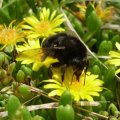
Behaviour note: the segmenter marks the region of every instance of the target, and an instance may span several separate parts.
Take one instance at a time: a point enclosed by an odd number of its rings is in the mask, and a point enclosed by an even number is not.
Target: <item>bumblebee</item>
[[[74,71],[74,76],[75,74],[78,81],[79,79],[79,78],[84,68],[85,68],[85,71],[87,71],[88,62],[87,59],[87,50],[85,46],[83,45],[79,39],[73,36],[69,35],[65,33],[59,33],[49,37],[45,40],[44,41],[42,45],[43,50],[46,57],[49,56],[55,58],[56,58],[60,61],[56,63],[54,63],[50,66],[56,67],[61,66],[61,70],[63,74],[62,77],[62,82],[64,79],[64,74],[66,67],[71,66],[73,67]],[[49,47],[49,50],[46,51],[46,49],[48,49]]]

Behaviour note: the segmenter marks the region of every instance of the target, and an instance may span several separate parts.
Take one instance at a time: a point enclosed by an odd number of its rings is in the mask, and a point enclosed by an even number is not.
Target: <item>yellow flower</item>
[[[50,57],[48,57],[44,60],[43,61],[44,55],[44,53],[42,49],[39,44],[39,40],[38,39],[33,41],[29,40],[28,43],[23,44],[25,45],[20,45],[16,47],[17,51],[19,51],[19,52],[16,58],[17,61],[22,61],[22,64],[29,64],[33,63],[32,69],[35,71],[38,71],[41,66],[46,65],[44,66],[49,67],[52,63],[57,62],[59,61],[56,59],[54,59]]]
[[[120,73],[120,51],[119,53],[120,49],[120,45],[117,41],[116,44],[115,43],[117,50],[118,48],[118,52],[114,51],[110,51],[109,54],[109,56],[112,58],[108,60],[105,62],[108,64],[115,65],[116,68],[117,66],[116,74]]]
[[[80,20],[85,20],[85,15],[87,7],[84,3],[82,4],[76,4],[76,8],[77,6],[79,8],[79,12],[75,12],[74,14],[79,17]]]
[[[96,13],[100,19],[105,20],[109,20],[113,18],[114,8],[115,7],[110,6],[112,7],[109,7],[103,8],[102,5],[104,1],[105,0],[100,0],[98,4],[95,8]]]
[[[64,81],[62,83],[61,78],[61,74],[60,69],[53,69],[53,78],[48,80],[46,80],[44,81],[48,84],[44,85],[44,88],[48,89],[52,89],[52,91],[47,95],[51,96],[55,96],[56,95],[61,96],[61,95],[66,89],[70,91],[73,96],[75,101],[78,101],[82,99],[83,100],[93,101],[93,96],[99,96],[99,93],[97,92],[101,92],[103,89],[102,84],[103,86],[103,81],[102,81],[98,79],[98,75],[90,74],[90,72],[87,72],[86,77],[85,76],[85,73],[81,73],[83,74],[80,76],[79,82],[76,78],[76,76],[73,76],[74,71],[73,71],[72,67],[70,67],[66,68],[66,69],[64,77]],[[84,76],[85,78],[85,84],[84,83]]]
[[[100,19],[104,21],[109,20],[112,18],[113,18],[114,8],[115,7],[110,6],[112,7],[105,7],[107,8],[103,7],[103,4],[104,0],[98,0],[100,1],[96,4],[98,5],[95,5],[96,2],[95,1],[92,3],[91,3],[97,15]],[[86,9],[87,11],[87,6],[84,4],[75,4],[77,5],[75,6],[79,8],[79,12],[75,12],[75,15],[79,17],[77,18],[81,18],[79,19],[84,20],[85,19]]]
[[[35,39],[37,40],[28,40],[25,44],[21,45],[17,45],[16,48],[17,52],[21,52],[27,50],[31,49],[29,50],[34,49],[36,49],[41,48],[39,43],[39,39]]]
[[[9,25],[8,27],[5,25],[0,25],[0,43],[2,46],[2,48],[0,49],[2,49],[8,45],[12,45],[12,46],[16,45],[17,42],[25,41],[24,40],[23,38],[24,36],[20,28],[20,24],[17,26],[13,26],[13,23],[16,21],[12,21]]]
[[[31,16],[24,19],[24,21],[28,24],[23,25],[23,28],[25,32],[29,39],[41,37],[47,37],[58,32],[61,32],[65,30],[59,26],[63,23],[64,20],[61,14],[56,16],[56,11],[54,11],[51,13],[50,14],[50,9],[43,8],[40,12],[39,14],[39,18],[38,20],[35,16]]]

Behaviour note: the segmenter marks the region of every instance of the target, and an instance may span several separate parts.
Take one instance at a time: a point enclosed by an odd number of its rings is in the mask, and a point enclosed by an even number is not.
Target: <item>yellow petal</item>
[[[47,57],[43,62],[43,64],[47,67],[48,67],[52,64],[58,62],[58,59],[55,59],[51,57]]]
[[[120,58],[120,53],[114,51],[110,51],[109,53],[111,57],[116,58]]]
[[[32,68],[33,71],[38,71],[41,66],[42,68],[43,64],[40,62],[34,62]]]
[[[50,84],[44,86],[44,88],[47,88],[52,89],[50,88],[55,89],[57,89],[55,88],[59,89],[63,88],[59,86],[60,85],[50,83]]]
[[[110,59],[112,60],[108,60],[106,63],[112,64],[116,66],[120,66],[120,59]]]
[[[49,96],[55,96],[56,95],[61,96],[61,95],[63,92],[63,90],[54,90],[47,95]]]
[[[50,80],[46,80],[43,82],[51,82],[52,84],[52,82],[56,84],[61,85],[59,82],[53,79],[48,79]]]
[[[120,45],[117,41],[115,44],[118,50],[120,51]]]
[[[31,17],[24,18],[24,22],[25,21],[32,26],[34,26],[39,22],[37,18],[35,16],[31,16]]]

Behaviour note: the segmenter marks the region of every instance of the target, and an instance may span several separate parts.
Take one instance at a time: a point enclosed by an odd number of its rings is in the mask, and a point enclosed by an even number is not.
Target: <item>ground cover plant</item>
[[[120,0],[41,0],[1,0],[0,3],[0,120],[119,120],[120,118],[120,44]]]

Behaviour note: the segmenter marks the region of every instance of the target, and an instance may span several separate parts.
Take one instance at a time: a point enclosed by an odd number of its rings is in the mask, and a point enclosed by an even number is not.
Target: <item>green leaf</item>
[[[32,70],[28,67],[24,65],[22,65],[20,69],[25,73],[25,74],[30,76],[32,74]]]
[[[30,99],[28,98],[32,97],[33,94],[32,94],[30,89],[27,85],[23,84],[24,85],[20,85],[18,88],[19,94],[21,94],[24,99]]]
[[[83,28],[82,23],[73,16],[73,21],[72,22],[74,26],[75,29],[80,36],[83,37],[84,33],[84,32]]]
[[[107,109],[107,102],[105,97],[101,95],[100,97],[100,101],[99,99],[101,106],[102,104],[102,109],[103,111]]]
[[[7,45],[4,50],[5,52],[10,53],[14,50],[14,46],[12,45]]]
[[[111,41],[110,41],[105,40],[101,42],[98,49],[98,55],[108,55],[109,53],[109,51],[111,51],[113,47],[113,45]]]
[[[104,96],[107,101],[113,101],[114,100],[114,96],[112,91],[108,89],[104,92],[103,93],[101,96]]]
[[[86,18],[87,20],[87,17],[92,13],[90,12],[94,11],[94,7],[93,4],[89,3],[87,7],[85,16]]]
[[[13,120],[13,118],[16,112],[21,105],[20,101],[19,100],[16,96],[12,95],[11,95],[8,100],[7,104],[7,108],[9,120]]]
[[[9,13],[1,8],[0,9],[0,22],[3,23],[9,23],[11,19],[9,15],[7,14]]]
[[[113,90],[115,89],[115,82],[116,84],[115,77],[115,67],[114,66],[110,66],[108,70],[106,71],[104,80],[105,82],[105,86],[110,89]]]
[[[19,82],[24,82],[25,77],[25,73],[21,70],[19,70],[16,75],[16,80]]]
[[[21,106],[20,111],[21,109],[22,114],[22,118],[24,118],[21,120],[31,120],[32,119],[31,115],[27,108],[25,106]]]
[[[60,0],[60,3],[62,6],[68,4],[78,2],[80,2],[80,0]],[[83,0],[81,0],[81,1],[82,1]]]
[[[31,9],[32,9],[32,10],[35,14],[37,11],[35,4],[35,1],[33,0],[26,0],[26,1]]]
[[[118,111],[117,106],[116,108],[115,104],[111,103],[108,108],[108,112],[113,114],[114,116],[116,110],[117,111]]]
[[[26,107],[22,105],[18,108],[20,109],[17,109],[16,113],[14,114],[16,115],[14,115],[12,120],[32,120],[31,114],[30,113]]]
[[[101,70],[99,66],[100,65],[97,65],[95,64],[92,69],[92,73],[97,75],[101,76]]]
[[[97,29],[99,29],[102,23],[102,22],[97,16],[95,11],[92,11],[88,17],[87,18],[86,22],[87,28],[89,33],[95,33],[93,32],[97,31]]]
[[[12,74],[15,68],[16,64],[17,63],[13,62],[10,64],[9,65],[10,74]]]
[[[113,44],[114,46],[116,42],[120,42],[120,35],[117,34],[113,36],[111,40]]]
[[[97,44],[97,39],[93,38],[89,41],[88,40],[87,46],[88,44],[89,48],[92,48],[95,44],[96,42]]]
[[[65,106],[61,105],[57,108],[56,114],[57,120],[74,120],[74,110],[71,105],[70,106],[69,104]]]
[[[71,91],[65,90],[67,91],[64,91],[60,98],[60,102],[59,103],[60,105],[64,105],[64,106],[68,104],[71,105],[72,105],[72,102],[73,98],[70,92]]]
[[[46,120],[42,117],[37,115],[35,116],[34,116],[32,120]]]

